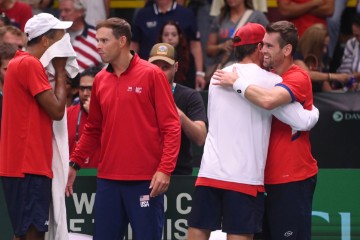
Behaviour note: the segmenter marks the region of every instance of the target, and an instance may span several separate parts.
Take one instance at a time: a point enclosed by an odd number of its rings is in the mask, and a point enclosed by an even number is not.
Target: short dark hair
[[[278,33],[280,34],[280,38],[278,39],[280,47],[282,48],[289,44],[292,46],[292,54],[293,56],[297,49],[298,39],[298,33],[297,29],[294,24],[288,21],[279,21],[268,24],[266,27],[266,32],[269,33]]]
[[[83,76],[88,76],[95,77],[96,74],[102,70],[102,67],[96,66],[94,67],[87,68],[81,73],[80,74],[80,78],[85,77]]]
[[[34,38],[29,41],[28,41],[27,45],[30,46],[32,46],[40,42],[40,41],[43,36],[47,36],[48,38],[52,39],[54,38],[56,33],[59,30],[57,29],[50,29],[50,30]]]
[[[104,27],[104,28],[108,28],[112,29],[114,35],[116,39],[118,39],[122,36],[125,36],[127,42],[129,46],[132,38],[131,27],[129,23],[125,20],[120,18],[113,17],[99,22],[96,26],[96,30],[97,30]]]
[[[24,35],[24,33],[18,28],[14,26],[10,25],[6,25],[1,27],[0,28],[0,38],[2,39],[7,32],[8,32],[16,36],[23,37]]]
[[[256,44],[249,44],[245,45],[237,46],[234,48],[234,52],[235,56],[238,61],[242,61],[245,57],[250,55],[254,53],[257,48],[259,43],[254,43]]]
[[[0,45],[0,67],[2,63],[1,62],[4,59],[12,59],[14,56],[17,50],[17,48],[14,44],[6,43],[1,43]]]

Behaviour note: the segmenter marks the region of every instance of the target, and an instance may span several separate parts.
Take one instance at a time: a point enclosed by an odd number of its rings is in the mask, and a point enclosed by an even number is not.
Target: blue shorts
[[[5,199],[7,204],[10,220],[16,237],[24,236],[27,232],[29,227],[32,225],[40,232],[48,232],[49,214],[49,210],[51,198],[51,179],[45,176],[29,174],[26,174],[24,178],[14,177],[1,177]]]
[[[192,208],[188,222],[189,227],[205,229],[212,231],[220,229],[229,234],[251,234],[259,232],[262,230],[263,215],[264,209],[264,193],[258,193],[257,197],[256,197],[238,192],[227,190],[210,187],[200,186],[196,186],[192,204]]]
[[[267,195],[265,199],[264,233],[263,234],[264,239],[309,240],[311,239],[312,202],[316,184],[317,176],[316,176],[300,181],[281,184],[276,184],[266,185],[266,189]]]
[[[123,239],[124,235],[130,222],[132,230],[132,239],[160,240],[162,237],[162,232],[164,221],[164,194],[150,198],[150,181],[119,181],[102,179],[98,178],[94,209],[95,227],[94,240]]]

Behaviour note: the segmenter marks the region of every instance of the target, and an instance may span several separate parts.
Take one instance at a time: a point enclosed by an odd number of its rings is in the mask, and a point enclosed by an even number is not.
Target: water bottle
[[[353,85],[356,81],[356,78],[353,76],[351,76],[349,80],[345,83],[344,87],[344,91],[347,91],[351,89]]]

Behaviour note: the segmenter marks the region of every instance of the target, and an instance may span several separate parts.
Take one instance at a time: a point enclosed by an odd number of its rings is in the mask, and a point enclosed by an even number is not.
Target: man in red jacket
[[[122,239],[129,223],[132,228],[135,239],[161,239],[164,220],[164,193],[168,188],[171,174],[175,167],[180,145],[180,138],[181,130],[179,118],[169,84],[163,72],[156,66],[141,59],[137,54],[130,50],[131,32],[130,24],[121,18],[110,18],[99,23],[96,28],[97,47],[102,60],[110,65],[97,74],[92,89],[89,116],[80,140],[71,157],[68,183],[66,190],[67,195],[72,193],[76,172],[84,163],[97,146],[101,146],[95,204],[95,232],[94,239]]]

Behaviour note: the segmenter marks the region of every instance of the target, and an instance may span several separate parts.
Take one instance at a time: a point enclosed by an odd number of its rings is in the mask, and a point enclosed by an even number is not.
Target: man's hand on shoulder
[[[232,72],[227,72],[223,70],[216,70],[212,78],[216,80],[218,81],[213,82],[213,85],[217,85],[225,87],[232,87],[234,83],[239,77],[237,73],[236,67],[234,66],[232,70]]]

